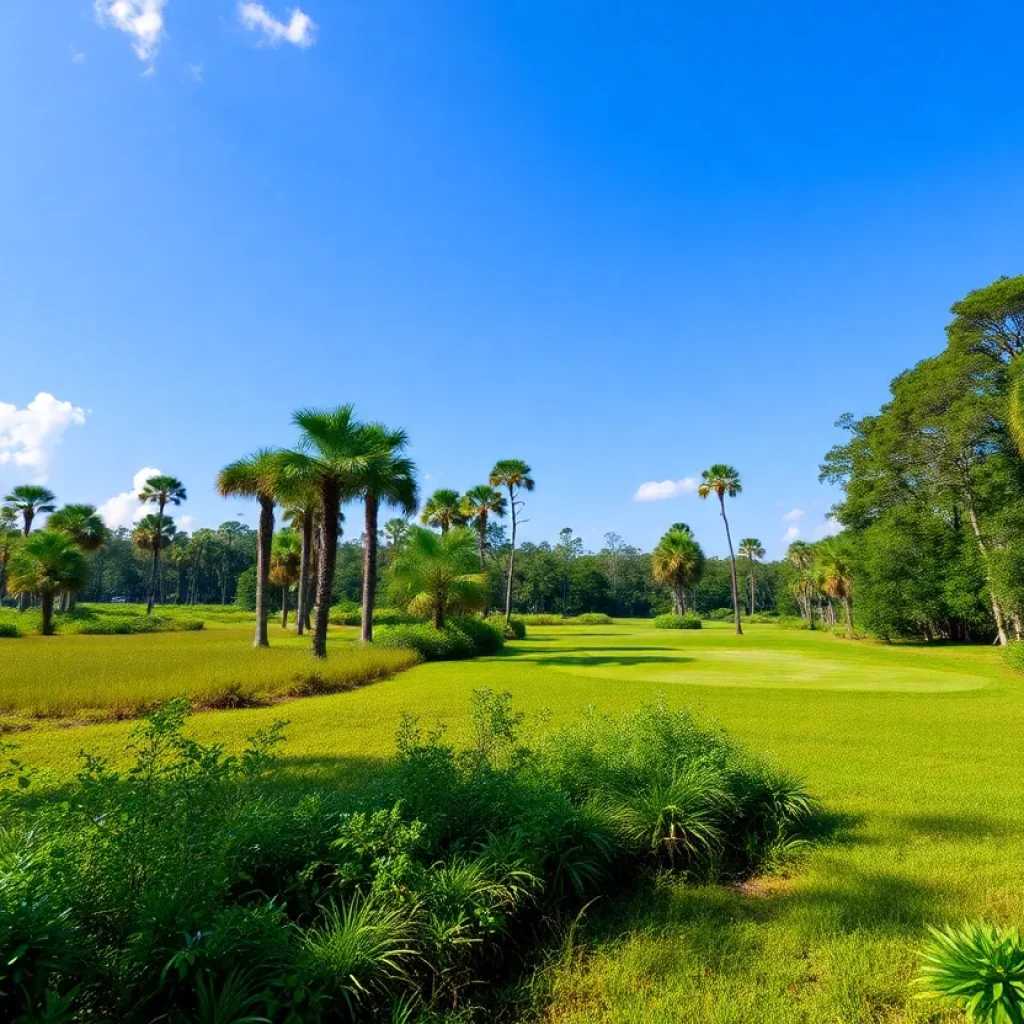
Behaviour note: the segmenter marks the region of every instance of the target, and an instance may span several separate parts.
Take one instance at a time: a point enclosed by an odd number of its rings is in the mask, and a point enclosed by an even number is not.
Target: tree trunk
[[[42,592],[41,598],[42,620],[42,633],[45,637],[53,635],[53,611],[54,597],[51,591],[46,590]]]
[[[282,586],[282,599],[281,622],[282,631],[287,629],[288,609],[288,586],[284,584]]]
[[[755,561],[752,556],[750,559],[750,603],[751,615],[755,614],[755,596],[756,592],[755,575]]]
[[[442,604],[439,602],[437,606],[435,606],[434,613],[434,626],[436,630],[441,631],[444,626],[444,616]]]
[[[742,635],[742,630],[738,596],[737,576],[735,559],[728,520],[725,512],[724,495],[719,495],[720,499],[721,513],[725,526],[730,557],[731,589],[734,610],[735,630],[737,635]]]
[[[853,603],[851,595],[846,595],[844,598],[846,616],[847,632],[848,637],[852,639],[854,635],[853,620]]]
[[[365,503],[365,529],[363,585],[361,625],[361,642],[367,644],[372,642],[373,634],[373,615],[377,577],[378,531],[379,500],[377,494],[366,494]]]
[[[309,593],[309,579],[313,523],[313,516],[311,508],[303,512],[301,534],[300,574],[298,582],[297,593],[296,625],[297,635],[303,635],[308,621],[308,614],[307,605]]]
[[[506,591],[505,624],[509,622],[511,615],[512,590],[515,562],[515,549],[517,529],[517,518],[513,488],[510,484],[509,490],[512,527],[511,532],[511,540]]]
[[[253,646],[259,648],[269,646],[267,619],[266,596],[269,584],[269,575],[274,524],[274,499],[260,496],[259,500],[260,510],[258,529],[256,586],[256,622]]]
[[[478,554],[481,574],[486,574],[486,538],[487,516],[485,513],[478,521],[477,531],[478,533]],[[490,590],[488,586],[487,591],[488,596],[483,608],[483,616],[486,617],[489,610],[489,598]]]
[[[327,635],[331,596],[337,556],[338,520],[340,508],[340,488],[332,480],[321,485],[320,497],[321,505],[320,541],[318,559],[315,626],[313,633],[313,657],[322,659],[327,657]]]
[[[31,531],[31,527],[35,513],[28,509],[23,509],[23,536],[28,537]],[[25,591],[18,595],[18,609],[19,613],[26,611],[28,600],[28,595]]]
[[[1002,610],[992,584],[988,550],[982,536],[972,497],[968,490],[968,508],[970,521],[985,568],[986,576],[994,618],[996,623],[999,644],[1004,647],[1008,641]]]

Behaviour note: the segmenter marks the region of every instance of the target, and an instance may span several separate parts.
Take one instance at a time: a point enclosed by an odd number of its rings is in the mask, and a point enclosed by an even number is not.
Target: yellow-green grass
[[[252,648],[253,627],[222,622],[214,628],[200,632],[173,632],[120,636],[29,636],[0,642],[0,714],[19,720],[37,718],[127,718],[175,696],[188,696],[197,707],[220,708],[254,705],[279,698],[341,691],[386,678],[415,664],[419,658],[410,651],[363,649],[353,642],[357,630],[332,630],[327,662],[312,660],[309,640],[271,626],[271,648]]]
[[[695,1024],[865,1024],[963,1020],[962,1013],[912,999],[910,984],[927,924],[978,916],[1002,923],[1024,924],[1024,770],[1024,678],[1005,669],[995,649],[881,644],[755,625],[740,639],[725,625],[706,624],[699,632],[654,631],[647,622],[608,627],[533,628],[527,641],[511,643],[504,655],[470,662],[422,665],[374,687],[267,708],[199,715],[191,727],[197,735],[235,747],[254,729],[282,716],[290,721],[283,755],[291,774],[305,785],[362,778],[391,753],[393,733],[403,710],[465,727],[468,696],[478,685],[510,690],[525,710],[550,709],[551,721],[565,720],[587,705],[622,711],[659,695],[718,721],[746,745],[801,773],[842,825],[835,840],[799,861],[788,874],[734,890],[673,885],[621,908],[591,908],[581,953],[548,971],[547,1020],[563,1023],[677,1021]],[[125,742],[127,723],[62,730],[43,724],[17,738],[23,761],[50,766],[55,781],[73,770],[79,749],[117,756]]]

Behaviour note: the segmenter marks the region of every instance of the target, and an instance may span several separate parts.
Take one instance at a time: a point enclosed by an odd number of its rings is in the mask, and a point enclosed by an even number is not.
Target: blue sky
[[[734,536],[757,535],[777,555],[790,526],[813,539],[833,498],[816,478],[838,414],[876,409],[893,374],[941,347],[950,303],[969,289],[1022,270],[1024,147],[1021,85],[1010,41],[1024,33],[1024,9],[1017,4],[740,2],[727,5],[534,1],[491,3],[302,0],[301,8],[220,0],[11,0],[0,11],[0,488],[43,474],[61,499],[102,503],[127,492],[144,466],[175,473],[189,486],[189,525],[214,525],[248,508],[216,498],[211,484],[220,465],[260,445],[290,444],[293,408],[353,401],[363,415],[408,428],[427,489],[480,483],[497,457],[524,457],[538,478],[523,536],[537,541],[571,525],[595,549],[608,529],[645,548],[674,520],[690,521],[711,554],[725,550],[718,517],[692,493],[646,503],[633,499],[643,483],[692,479],[715,460],[738,466],[745,490],[733,508]]]

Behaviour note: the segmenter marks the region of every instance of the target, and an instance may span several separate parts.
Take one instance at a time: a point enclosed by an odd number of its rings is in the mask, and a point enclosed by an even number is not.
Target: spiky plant
[[[423,524],[438,528],[443,534],[453,527],[465,525],[467,519],[464,509],[462,496],[454,489],[443,488],[435,491],[426,502],[421,511],[420,520]]]
[[[735,556],[725,504],[725,497],[736,497],[742,490],[739,474],[735,468],[725,464],[714,464],[702,473],[702,480],[698,487],[698,494],[703,500],[713,494],[718,498],[720,505],[720,513],[725,527],[730,559],[731,588],[734,613],[735,628],[737,635],[742,635]]]
[[[54,602],[56,595],[79,592],[87,585],[89,574],[87,559],[67,534],[54,530],[46,529],[26,537],[11,559],[9,567],[9,584],[12,590],[20,594],[36,594],[40,597],[43,636],[52,635]]]

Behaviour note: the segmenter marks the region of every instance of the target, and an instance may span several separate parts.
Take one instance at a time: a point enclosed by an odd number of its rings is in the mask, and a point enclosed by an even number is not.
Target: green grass
[[[648,623],[631,622],[609,627],[532,627],[528,640],[510,642],[503,655],[469,662],[422,665],[373,687],[274,707],[197,716],[194,732],[234,747],[255,728],[282,716],[289,720],[284,758],[301,784],[363,779],[389,751],[401,712],[418,712],[427,724],[443,718],[460,732],[470,691],[481,685],[510,690],[522,709],[550,709],[552,721],[566,720],[583,705],[626,711],[659,694],[717,720],[746,745],[801,773],[842,825],[835,840],[798,863],[788,877],[770,878],[738,890],[671,885],[622,907],[592,907],[579,949],[547,972],[548,1020],[573,1023],[676,1021],[698,1024],[864,1024],[963,1020],[962,1013],[913,1000],[909,989],[928,924],[979,916],[1004,925],[1024,922],[1024,774],[1020,769],[1024,730],[1024,678],[1010,671],[993,648],[894,646],[758,625],[737,639],[728,624],[708,624],[698,632],[655,631]],[[80,748],[118,756],[128,726],[114,723],[67,730],[42,724],[17,738],[22,760],[49,765],[54,781],[71,771]],[[216,638],[215,630],[177,637],[65,638],[83,644]],[[6,652],[24,641],[0,641],[4,690],[8,685]]]

